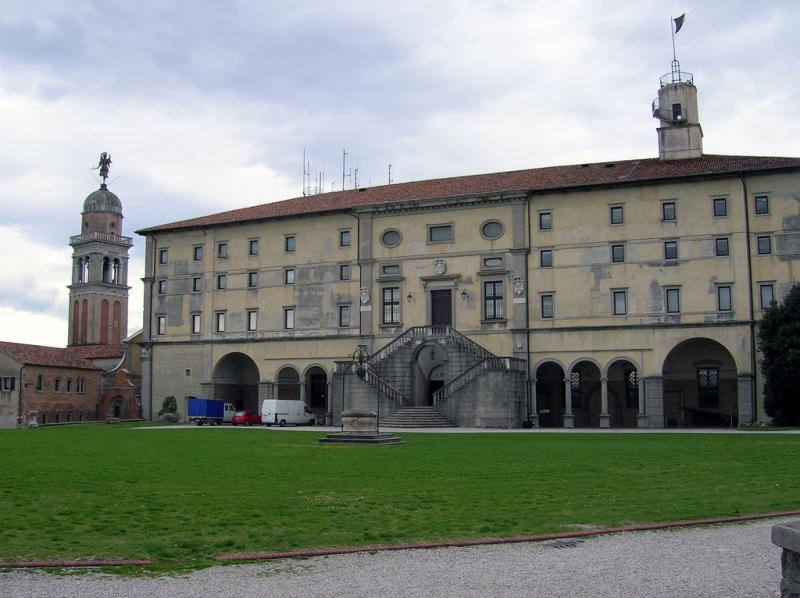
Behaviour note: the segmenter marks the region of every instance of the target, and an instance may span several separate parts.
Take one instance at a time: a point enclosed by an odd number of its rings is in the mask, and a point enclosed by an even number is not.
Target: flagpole
[[[673,19],[670,16],[670,26],[672,39],[673,57],[673,61],[676,61],[675,39],[675,35]]]

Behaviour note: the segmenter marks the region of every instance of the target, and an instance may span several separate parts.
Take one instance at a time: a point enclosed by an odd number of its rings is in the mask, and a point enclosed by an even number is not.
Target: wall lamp
[[[414,297],[412,293],[409,290],[408,296],[407,294],[406,299],[409,304],[413,301]]]
[[[469,297],[469,294],[466,289],[463,289],[460,295],[463,301],[467,301]]]

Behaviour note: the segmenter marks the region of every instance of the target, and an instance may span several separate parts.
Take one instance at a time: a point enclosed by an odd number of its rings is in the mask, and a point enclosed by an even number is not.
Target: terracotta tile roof
[[[67,350],[73,354],[82,358],[87,359],[116,358],[122,357],[124,350],[122,345],[87,345],[85,346],[78,346],[68,347]]]
[[[93,370],[101,369],[70,349],[0,341],[0,351],[8,355],[15,360],[25,365],[34,365]]]
[[[706,155],[699,158],[666,161],[654,158],[603,163],[581,164],[418,181],[373,187],[365,189],[334,192],[273,202],[141,229],[136,233],[143,234],[187,228],[211,226],[239,222],[341,210],[363,206],[397,203],[407,201],[518,191],[547,191],[607,185],[638,183],[688,177],[698,177],[786,169],[800,169],[800,158],[744,156]]]

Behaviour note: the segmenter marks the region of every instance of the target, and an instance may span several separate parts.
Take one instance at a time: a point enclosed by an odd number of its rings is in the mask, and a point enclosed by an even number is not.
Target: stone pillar
[[[299,397],[301,402],[306,403],[306,384],[302,379],[299,383]]]
[[[271,381],[267,380],[259,380],[258,387],[258,395],[259,411],[264,400],[273,399],[274,397],[274,385]]]
[[[753,399],[754,395],[754,379],[752,375],[747,374],[737,376],[738,402],[738,419],[739,425],[746,425],[754,423]]]
[[[646,408],[645,393],[645,387],[644,380],[639,371],[638,376],[638,402],[637,425],[638,428],[648,428],[649,426]]]
[[[567,375],[564,381],[565,389],[565,410],[563,418],[564,421],[563,428],[575,428],[575,417],[572,410],[571,385],[571,380],[569,375]]]
[[[333,382],[332,377],[328,379],[326,393],[326,406],[325,425],[328,426],[332,425],[333,421]]]
[[[610,428],[610,416],[608,412],[608,381],[606,377],[601,377],[601,411],[599,419],[599,428]]]
[[[663,380],[659,375],[653,377],[648,377],[644,379],[645,387],[645,399],[646,411],[648,415],[648,428],[664,428]]]
[[[528,415],[528,420],[532,423],[532,427],[539,427],[538,414],[537,382],[535,378],[530,381],[530,397],[531,395],[530,411]]]
[[[200,383],[200,397],[203,398],[214,399],[213,388],[213,382],[209,381]]]
[[[151,372],[152,368],[151,355],[152,346],[143,344],[140,357],[141,361],[141,389],[142,411],[142,418],[147,421],[152,421],[153,417],[152,390],[152,379]],[[147,336],[147,330],[145,327],[145,336]]]
[[[782,549],[781,563],[782,567],[782,579],[780,583],[780,597],[785,598],[797,598],[800,594],[800,521],[774,525],[771,534],[773,544]]]

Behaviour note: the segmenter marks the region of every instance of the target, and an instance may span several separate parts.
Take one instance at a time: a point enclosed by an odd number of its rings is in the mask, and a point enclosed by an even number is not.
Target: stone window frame
[[[482,306],[482,319],[486,322],[503,322],[507,320],[506,311],[506,286],[503,278],[494,277],[481,280]],[[492,317],[488,316],[490,304],[494,313]],[[499,284],[500,293],[499,297],[496,293],[497,286]],[[491,284],[493,294],[490,297],[489,290]],[[497,314],[497,307],[500,307],[500,315]]]
[[[544,248],[539,250],[539,260],[540,268],[553,268],[553,262],[554,252],[553,248]],[[548,257],[548,263],[545,263],[545,255],[549,256]]]
[[[625,263],[625,243],[614,243],[610,245],[610,253],[611,263]]]
[[[337,320],[339,328],[349,328],[352,322],[351,315],[352,311],[351,306],[348,302],[348,304],[339,304],[337,311]],[[344,313],[346,316],[346,323],[343,317]]]
[[[258,256],[260,252],[260,238],[248,238],[248,256],[253,257]]]
[[[216,259],[228,259],[229,255],[229,243],[226,239],[225,241],[217,241],[216,246]]]
[[[451,244],[456,242],[455,235],[455,225],[453,221],[433,224],[426,224],[426,245]],[[432,231],[435,229],[446,229],[449,228],[451,235],[449,239],[445,240],[432,240]]]
[[[480,235],[485,239],[490,241],[494,241],[502,238],[505,233],[505,227],[502,221],[495,219],[489,219],[481,223],[479,230]],[[500,232],[495,236],[490,236],[485,233],[485,227],[491,224],[496,224],[500,226]]]
[[[555,318],[555,292],[549,291],[547,292],[539,293],[540,300],[539,301],[540,307],[539,314],[541,319],[546,320],[550,320]],[[545,305],[546,299],[549,299],[549,306],[550,310],[549,315],[546,315],[545,310]]]
[[[664,309],[665,313],[670,314],[677,314],[681,313],[681,299],[680,294],[681,288],[678,284],[664,287]],[[677,309],[670,309],[670,303],[669,299],[671,293],[675,293],[676,298],[677,302]]]
[[[767,193],[758,193],[754,195],[754,204],[753,204],[755,216],[768,216],[770,213],[770,195]],[[763,200],[767,210],[759,211],[759,200]]]
[[[296,325],[296,306],[283,306],[283,329],[288,330],[294,330]]]
[[[82,377],[78,377],[76,381],[76,392],[80,394],[84,394],[85,392],[85,379]]]
[[[717,311],[723,313],[729,313],[734,311],[733,283],[729,283],[720,283],[716,284],[716,303]],[[727,307],[724,307],[723,296],[727,294]]]
[[[226,329],[226,316],[227,310],[216,310],[214,313],[214,329],[216,333],[225,333]]]
[[[247,308],[246,311],[246,330],[249,332],[253,332],[258,330],[258,320],[259,312],[258,308]]]
[[[338,277],[339,281],[350,281],[352,272],[351,271],[351,263],[340,263],[339,268]]]
[[[379,279],[385,278],[389,278],[393,279],[395,278],[402,277],[402,264],[398,262],[392,262],[388,263],[384,263],[380,264],[379,269]],[[397,268],[397,272],[386,272],[386,268]]]
[[[728,196],[717,196],[712,198],[712,218],[724,218],[728,217]],[[722,206],[722,210],[718,210],[718,206]]]
[[[296,282],[296,267],[284,268],[284,285],[294,285]]]
[[[764,281],[758,283],[759,289],[759,301],[760,309],[763,311],[769,308],[773,302],[777,301],[775,297],[775,281]],[[770,291],[771,299],[768,305],[764,306],[764,290],[769,287]]]
[[[612,298],[612,316],[627,316],[629,311],[628,296],[628,288],[613,288],[615,289],[610,289]],[[622,297],[623,304],[622,307],[622,311],[618,311],[618,304],[617,297]]]
[[[609,222],[611,226],[621,226],[625,224],[624,209],[624,204],[609,204]],[[619,220],[615,222],[615,214],[619,214]]]
[[[537,222],[539,231],[548,231],[553,230],[553,210],[548,209],[546,210],[537,210]],[[547,226],[544,226],[544,217],[547,217]]]
[[[730,257],[730,238],[726,236],[714,237],[714,255],[717,257]],[[722,243],[724,241],[724,251],[721,251]]]
[[[259,282],[259,270],[252,270],[247,272],[247,287],[252,289],[253,288],[258,288]]]
[[[402,325],[403,312],[402,299],[402,286],[399,284],[388,284],[380,287],[380,307],[381,311],[380,318],[380,326],[396,327]],[[386,318],[386,305],[390,306],[393,316],[395,312],[394,306],[396,306],[396,313],[397,317],[387,321]],[[393,296],[388,304],[386,301],[386,292],[392,290],[397,290],[397,301]]]
[[[352,230],[349,228],[345,228],[343,229],[339,229],[338,233],[339,241],[339,248],[347,248],[351,247],[352,239]]]
[[[202,245],[193,245],[193,261],[198,262],[203,261],[204,246]]]
[[[203,288],[203,277],[192,277],[192,293],[198,293],[202,292]]]
[[[756,248],[757,250],[757,255],[772,255],[772,250],[771,235],[758,235],[757,238]],[[765,251],[762,251],[762,241],[766,241]]]
[[[166,295],[167,293],[167,280],[165,279],[159,279],[157,282],[157,294],[160,295]]]
[[[0,379],[0,392],[8,393],[13,391],[16,387],[16,381],[15,377],[11,376],[2,376]]]
[[[227,273],[220,273],[216,275],[216,290],[227,290]]]
[[[192,312],[190,315],[190,335],[196,335],[201,334],[202,330],[202,316],[201,312]]]
[[[402,244],[403,236],[400,230],[396,228],[387,228],[381,232],[379,238],[381,245],[387,248],[395,248]],[[385,236],[389,233],[393,232],[398,234],[398,242],[395,244],[390,244],[385,241]]]
[[[673,261],[679,259],[678,239],[674,239],[672,240],[665,240],[663,244],[664,250],[664,261]],[[674,257],[669,257],[669,246],[674,246]]]
[[[169,262],[169,248],[160,248],[158,251],[158,265],[167,265]]]
[[[290,234],[284,234],[284,253],[292,253],[296,251],[296,233],[292,233]]]
[[[161,336],[166,335],[167,322],[167,318],[166,314],[160,314],[156,316],[156,335]]]
[[[71,378],[67,378],[66,382],[65,391],[67,393],[72,393],[72,380]]]
[[[677,222],[677,202],[673,198],[668,200],[661,200],[661,222]],[[667,218],[666,209],[668,205],[672,205],[672,218]]]
[[[44,377],[42,374],[38,374],[36,379],[35,390],[35,391],[40,393],[44,391]]]
[[[53,392],[61,393],[61,378],[56,376],[53,380]]]

